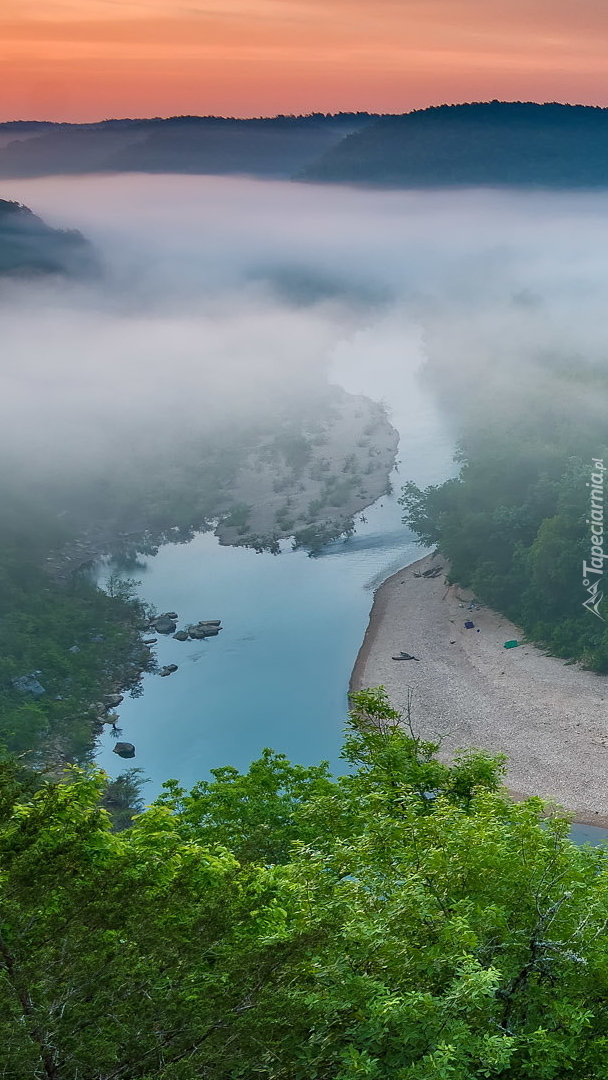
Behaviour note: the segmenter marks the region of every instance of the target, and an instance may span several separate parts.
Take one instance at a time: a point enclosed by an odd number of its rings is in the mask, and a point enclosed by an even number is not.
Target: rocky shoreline
[[[201,620],[195,624],[189,624],[183,629],[177,630],[178,613],[173,610],[159,614],[151,614],[145,626],[141,628],[141,633],[170,636],[175,640],[182,642],[205,639],[218,636],[222,629],[221,620]],[[123,701],[127,688],[124,692],[119,688],[103,696],[102,700],[91,704],[90,711],[94,715],[93,726],[94,735],[101,734],[105,725],[110,725],[115,737],[123,733],[119,726],[120,714],[114,711]],[[149,661],[139,672],[140,679],[146,671],[155,672],[162,678],[166,678],[179,670],[178,665],[173,663],[159,668],[149,651]],[[114,751],[119,757],[133,759],[136,755],[136,748],[131,742],[116,742]],[[151,637],[141,637],[141,644],[150,651],[159,639],[155,636]]]

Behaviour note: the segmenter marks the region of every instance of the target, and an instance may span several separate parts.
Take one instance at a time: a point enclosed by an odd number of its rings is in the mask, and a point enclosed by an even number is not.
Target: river
[[[349,391],[385,400],[400,437],[398,464],[391,477],[394,491],[369,507],[351,539],[330,544],[313,559],[284,541],[280,556],[220,545],[213,534],[201,534],[188,544],[167,544],[136,573],[140,594],[160,611],[176,610],[181,624],[220,617],[224,626],[218,638],[182,643],[161,636],[156,647],[159,664],[178,663],[178,671],[166,679],[153,674],[144,676],[142,698],[126,698],[119,709],[122,738],[136,745],[135,764],[151,779],[145,797],[156,795],[164,779],[177,778],[187,786],[208,775],[211,768],[228,764],[243,769],[268,746],[305,765],[325,759],[338,769],[349,677],[366,628],[375,588],[388,576],[423,553],[402,523],[398,495],[405,478],[424,484],[440,482],[453,471],[451,439],[433,401],[420,382],[418,371],[423,358],[417,330],[405,328],[397,348],[394,334],[363,332],[336,348],[330,377]],[[102,739],[97,762],[114,776],[127,764],[111,752],[115,741],[107,734]]]

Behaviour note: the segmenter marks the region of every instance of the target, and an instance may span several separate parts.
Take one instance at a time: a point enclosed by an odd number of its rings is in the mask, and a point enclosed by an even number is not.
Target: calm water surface
[[[451,440],[429,394],[422,388],[417,372],[422,356],[416,335],[406,336],[398,356],[376,340],[370,362],[369,341],[364,336],[337,351],[333,379],[350,391],[385,399],[400,435],[399,463],[391,477],[395,493],[370,506],[351,540],[329,544],[317,559],[294,551],[286,541],[280,556],[221,546],[212,534],[200,535],[187,545],[167,545],[138,572],[141,595],[160,610],[177,610],[180,626],[204,618],[221,618],[224,628],[218,638],[182,643],[160,636],[156,647],[159,664],[176,663],[180,670],[167,678],[146,674],[142,698],[125,700],[119,708],[123,738],[136,744],[136,760],[126,763],[111,752],[115,741],[107,734],[101,742],[98,761],[112,776],[132,764],[141,767],[150,779],[145,798],[154,798],[165,778],[178,778],[186,787],[209,775],[209,769],[229,763],[243,770],[267,745],[306,765],[326,758],[337,771],[350,675],[365,632],[375,590],[384,579],[424,553],[403,525],[397,500],[403,481],[410,478],[422,485],[440,482],[453,473]],[[608,830],[575,823],[571,836],[578,843],[597,844],[608,841]]]
[[[163,780],[172,776],[188,786],[217,766],[231,764],[243,770],[267,745],[306,765],[326,758],[337,768],[351,671],[364,635],[376,587],[393,572],[424,554],[401,522],[401,510],[396,499],[406,478],[425,484],[440,481],[452,472],[452,446],[434,405],[415,373],[422,357],[416,335],[405,336],[396,356],[393,336],[386,345],[363,334],[337,350],[331,378],[351,391],[385,399],[401,436],[398,469],[392,475],[395,492],[368,509],[353,538],[328,545],[317,559],[291,550],[287,540],[279,557],[220,545],[212,534],[200,535],[187,545],[167,545],[137,573],[141,595],[160,610],[176,610],[181,624],[220,617],[224,628],[218,638],[182,643],[161,636],[156,647],[159,664],[178,663],[179,671],[167,678],[145,675],[143,697],[125,700],[119,709],[122,738],[136,744],[136,760],[126,763],[111,752],[114,742],[108,734],[103,738],[97,761],[113,776],[130,764],[140,766],[151,781],[145,796],[153,797]]]

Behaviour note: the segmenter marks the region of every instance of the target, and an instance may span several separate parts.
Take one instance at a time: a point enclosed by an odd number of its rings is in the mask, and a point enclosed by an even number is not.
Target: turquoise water
[[[589,844],[592,846],[598,846],[608,841],[608,830],[600,827],[574,823],[571,828],[570,833],[571,839],[575,841],[578,845]]]
[[[181,643],[161,636],[156,647],[159,664],[177,663],[179,670],[168,678],[145,675],[142,698],[125,700],[119,709],[122,738],[136,745],[134,764],[152,780],[145,794],[151,798],[165,778],[176,778],[188,785],[208,775],[209,769],[228,763],[244,769],[267,745],[304,764],[327,759],[337,768],[350,674],[365,632],[375,588],[393,572],[424,554],[402,523],[397,497],[403,480],[410,477],[423,484],[439,482],[452,471],[450,439],[430,397],[421,388],[416,372],[422,354],[415,336],[401,342],[398,349],[376,340],[372,361],[366,336],[336,351],[331,378],[353,392],[366,392],[389,401],[393,422],[400,432],[399,470],[392,475],[395,492],[368,508],[352,539],[331,543],[317,559],[292,550],[287,540],[279,557],[220,545],[212,534],[199,535],[188,545],[166,545],[137,572],[141,595],[160,611],[176,610],[180,626],[201,619],[221,619],[224,628],[217,638]],[[97,761],[114,776],[127,764],[112,753],[113,740],[108,734],[103,737]]]
[[[388,401],[393,422],[400,432],[399,464],[391,476],[395,492],[368,509],[351,540],[329,544],[317,559],[292,551],[287,540],[279,557],[220,545],[212,534],[200,535],[187,545],[167,545],[138,572],[141,595],[160,610],[177,610],[180,624],[221,617],[224,628],[217,638],[182,643],[160,636],[156,647],[159,664],[178,663],[179,671],[167,678],[145,675],[143,697],[125,700],[119,708],[122,737],[136,745],[136,760],[124,762],[111,752],[115,741],[104,735],[97,761],[113,776],[133,763],[151,779],[144,793],[151,800],[167,777],[177,778],[187,786],[208,775],[210,769],[228,763],[244,770],[266,745],[305,765],[327,758],[337,771],[350,675],[366,629],[374,591],[384,579],[424,553],[403,525],[397,498],[404,479],[411,478],[421,485],[439,482],[453,472],[451,440],[432,400],[419,384],[420,347],[415,337],[405,342],[397,357],[376,345],[372,367],[363,335],[359,349],[345,346],[336,357],[332,377],[352,392],[365,392]],[[598,844],[608,839],[608,830],[575,823],[571,835],[577,843]]]

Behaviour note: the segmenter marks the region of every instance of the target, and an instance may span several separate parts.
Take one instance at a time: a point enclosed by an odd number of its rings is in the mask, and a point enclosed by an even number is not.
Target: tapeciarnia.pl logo
[[[608,556],[603,552],[604,538],[604,477],[605,467],[602,458],[592,459],[592,470],[590,481],[586,486],[590,488],[590,517],[586,522],[590,527],[591,536],[590,563],[583,559],[583,585],[589,595],[582,605],[603,621],[607,621],[598,609],[603,597],[603,592],[599,591],[604,571],[604,561]]]

